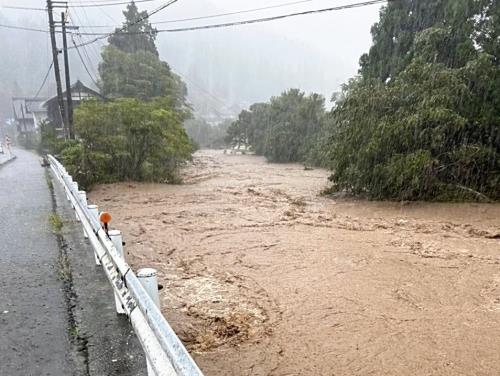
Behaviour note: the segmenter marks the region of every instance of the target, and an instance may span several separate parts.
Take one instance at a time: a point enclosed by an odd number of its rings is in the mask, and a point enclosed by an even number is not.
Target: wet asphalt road
[[[59,249],[56,237],[52,234],[48,218],[52,210],[52,199],[45,177],[45,170],[39,165],[37,156],[29,152],[16,149],[17,159],[0,167],[0,365],[0,375],[16,376],[21,375],[71,375],[75,373],[68,333],[68,320],[63,288],[63,283],[58,279],[57,264]]]

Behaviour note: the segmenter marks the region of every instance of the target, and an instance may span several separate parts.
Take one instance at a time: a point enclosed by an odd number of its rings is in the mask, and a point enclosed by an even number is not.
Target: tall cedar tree
[[[155,43],[157,32],[155,28],[150,24],[147,11],[139,12],[136,4],[132,1],[123,12],[125,19],[122,28],[115,29],[115,33],[108,38],[108,42],[122,51],[129,53],[133,53],[141,51],[145,51],[150,52],[158,56],[158,52]],[[123,33],[131,33],[128,35]]]
[[[104,48],[102,55],[102,61],[99,65],[99,71],[101,79],[101,88],[104,95],[114,98],[123,97],[145,100],[160,97],[167,97],[172,99],[175,106],[179,108],[186,108],[186,101],[187,91],[186,86],[179,76],[172,72],[167,62],[160,60],[155,43],[157,32],[150,24],[147,12],[139,12],[133,0],[124,12],[125,21],[122,28],[117,29],[115,33],[108,38],[109,45]]]

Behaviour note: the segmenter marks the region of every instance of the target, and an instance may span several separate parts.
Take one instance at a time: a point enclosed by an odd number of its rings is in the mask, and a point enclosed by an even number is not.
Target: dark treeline
[[[344,85],[331,111],[325,112],[322,98],[314,94],[307,96],[296,90],[291,90],[265,104],[255,104],[241,114],[228,130],[228,138],[235,145],[243,143],[250,145],[256,153],[278,162],[307,161],[331,168],[333,190],[365,195],[374,199],[402,199],[406,200],[429,199],[445,200],[462,199],[500,199],[500,3],[495,0],[401,0],[391,2],[382,9],[379,22],[372,27],[373,45],[369,52],[360,58],[360,74]]]

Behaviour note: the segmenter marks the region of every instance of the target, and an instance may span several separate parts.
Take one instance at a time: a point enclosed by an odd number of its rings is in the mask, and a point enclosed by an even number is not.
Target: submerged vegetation
[[[330,112],[324,113],[322,99],[314,94],[308,97],[296,90],[291,90],[265,104],[256,104],[244,111],[228,130],[228,138],[236,145],[243,143],[250,145],[256,152],[276,162],[307,161],[330,168],[333,190],[365,195],[373,199],[419,200],[500,199],[500,3],[493,0],[476,0],[408,1],[391,2],[382,9],[380,20],[372,29],[373,45],[369,52],[360,58],[360,74],[346,84]]]

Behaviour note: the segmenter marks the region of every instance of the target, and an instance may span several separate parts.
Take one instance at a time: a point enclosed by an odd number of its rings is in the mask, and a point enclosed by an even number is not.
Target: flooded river
[[[115,217],[112,224],[124,232],[128,260],[135,269],[145,266],[157,268],[164,288],[161,292],[162,311],[207,375],[499,375],[500,369],[500,205],[478,204],[421,204],[379,203],[321,197],[320,193],[327,185],[328,172],[323,170],[305,170],[304,166],[269,164],[261,157],[224,154],[218,151],[199,151],[191,165],[184,170],[185,185],[172,185],[126,183],[100,186],[91,193],[90,199]]]

